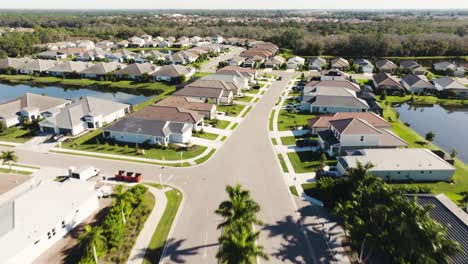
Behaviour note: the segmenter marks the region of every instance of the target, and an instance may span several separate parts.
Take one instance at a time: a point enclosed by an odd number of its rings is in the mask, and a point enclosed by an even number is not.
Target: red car
[[[141,182],[142,178],[142,174],[140,173],[128,172],[121,170],[115,175],[115,177],[117,181],[134,182]]]

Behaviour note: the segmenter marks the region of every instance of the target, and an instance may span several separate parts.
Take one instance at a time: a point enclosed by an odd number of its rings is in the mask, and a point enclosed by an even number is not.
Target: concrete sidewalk
[[[213,140],[205,139],[197,137],[192,137],[191,142],[196,145],[207,146],[205,147],[214,148],[219,148],[222,144],[222,142],[217,140]]]
[[[155,199],[155,206],[151,212],[144,225],[131,251],[128,259],[126,264],[138,264],[142,263],[147,249],[153,235],[163,215],[167,205],[167,198],[165,194],[170,188],[166,188],[161,190],[154,187],[148,187],[150,192],[154,195]]]

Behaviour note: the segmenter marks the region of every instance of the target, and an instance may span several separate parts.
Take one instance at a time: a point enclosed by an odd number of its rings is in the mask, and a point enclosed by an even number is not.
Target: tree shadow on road
[[[185,239],[176,240],[172,238],[166,242],[166,254],[169,259],[171,263],[186,263],[185,257],[190,256],[196,255],[200,249],[208,247],[218,246],[220,244],[216,243],[204,245],[188,248],[182,248],[182,244],[187,240]],[[146,253],[142,252],[141,254],[145,254],[143,258],[150,263],[159,263],[161,257],[164,249],[164,246],[153,249],[147,249]]]

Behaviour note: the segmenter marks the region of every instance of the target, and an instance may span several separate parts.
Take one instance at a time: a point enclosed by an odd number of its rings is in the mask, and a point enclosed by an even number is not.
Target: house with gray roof
[[[189,80],[195,73],[195,68],[187,66],[171,64],[172,65],[167,65],[163,66],[158,70],[152,73],[151,76],[153,78],[157,81],[174,82],[181,82],[181,77],[184,76],[185,80]]]
[[[9,58],[0,59],[0,70],[1,72],[5,72],[7,70],[13,70],[13,73],[15,73],[23,66],[28,62],[29,58],[13,58],[7,57]]]
[[[170,96],[156,103],[157,106],[165,106],[181,108],[196,112],[200,115],[207,119],[216,119],[216,104],[206,103],[202,102],[185,97],[181,96]]]
[[[55,134],[73,135],[74,136],[90,129],[94,129],[102,127],[123,117],[131,111],[130,105],[120,103],[88,96],[76,101],[60,110],[59,112],[52,112],[46,115],[46,119],[40,122],[39,124],[41,132]]]
[[[26,94],[6,102],[0,104],[0,122],[4,122],[8,128],[9,127],[19,124],[24,120],[36,120],[42,118],[47,112],[62,108],[66,106],[71,101],[58,98],[41,95],[30,93],[26,93]]]
[[[357,118],[346,118],[342,119],[329,120],[329,129],[317,132],[318,138],[318,142],[322,150],[326,152],[331,156],[339,155],[343,155],[350,151],[361,149],[378,148],[395,148],[407,146],[406,142],[395,134],[388,128],[379,128],[375,127],[365,119]]]
[[[450,257],[450,263],[457,264],[463,264],[468,263],[468,214],[461,208],[452,201],[443,193],[435,195],[433,194],[428,194],[406,195],[410,198],[415,197],[418,204],[422,206],[430,205],[429,214],[430,217],[444,227],[447,231],[447,235],[448,239],[458,242],[462,248],[462,252],[456,254]]]
[[[183,96],[195,101],[207,103],[222,104],[230,104],[233,100],[233,95],[232,91],[223,89],[207,87],[193,87],[187,86],[173,93],[173,96]]]
[[[442,72],[446,72],[448,70],[455,71],[457,65],[447,61],[441,61],[443,62],[438,62],[433,64],[433,69],[436,71]]]
[[[37,58],[41,59],[58,60],[65,59],[67,58],[67,54],[63,52],[59,51],[42,51],[44,52],[37,53],[36,56]]]
[[[362,164],[370,163],[375,166],[368,170],[373,175],[380,177],[384,180],[407,181],[420,181],[424,182],[431,181],[447,181],[451,179],[455,171],[454,167],[443,159],[438,156],[429,149],[421,148],[380,148],[364,149],[356,151],[350,155],[338,158],[338,163],[337,167],[339,172],[343,174],[350,168],[356,167],[358,162]]]
[[[364,73],[365,74],[372,74],[374,70],[374,66],[369,60],[365,59],[355,59],[353,63],[358,66],[360,72]]]
[[[93,65],[92,63],[79,61],[66,61],[53,67],[47,70],[51,76],[67,76],[74,75],[78,76],[82,71]]]
[[[326,113],[349,112],[367,112],[370,108],[366,101],[357,97],[355,91],[342,87],[319,87],[312,88],[304,93],[301,104],[301,110],[313,113]]]
[[[234,92],[233,90],[234,95],[236,95],[244,89],[248,89],[249,88],[248,84],[248,80],[246,78],[232,75],[227,75],[215,73],[215,74],[206,75],[199,80],[216,81],[221,81],[230,84],[235,87],[236,87]]]
[[[332,59],[330,64],[332,69],[337,69],[342,71],[346,71],[349,67],[350,66],[349,61],[343,58],[339,57],[338,58]]]
[[[114,72],[114,76],[115,76],[119,79],[123,79],[140,80],[143,76],[145,73],[149,75],[150,75],[160,69],[161,68],[157,66],[149,63],[134,63],[136,64],[131,64],[124,68],[116,71]]]
[[[80,73],[84,78],[96,79],[102,77],[103,77],[115,71],[120,70],[126,67],[127,65],[119,63],[114,61],[115,62],[99,62],[82,70]]]
[[[137,143],[148,143],[154,145],[166,145],[170,143],[190,143],[193,131],[200,129],[203,125],[203,117],[196,112],[176,107],[151,105],[146,107],[139,111],[132,114],[110,126],[103,129],[103,137],[122,142]]]
[[[398,80],[394,77],[385,72],[380,72],[373,75],[373,79],[374,91],[378,93],[381,93],[384,89],[389,94],[402,94],[406,93],[407,90],[402,86]]]
[[[435,79],[433,79],[432,82],[437,90],[441,92],[449,92],[458,97],[468,98],[468,87],[453,79],[449,77],[445,76]]]
[[[214,88],[229,91],[231,91],[235,97],[236,96],[242,91],[241,83],[236,82],[236,79],[233,79],[223,80],[224,76],[222,74],[221,77],[217,76],[211,76],[206,79],[202,78],[195,81],[185,86],[185,87],[202,88]]]
[[[268,59],[265,63],[265,68],[279,69],[285,62],[286,61],[285,58],[282,57],[277,55],[277,56],[272,57]]]
[[[315,71],[320,71],[326,68],[328,64],[327,60],[321,57],[314,57],[316,58],[311,58],[309,62],[309,69]]]
[[[382,59],[375,62],[375,64],[376,68],[381,72],[389,73],[393,73],[398,67],[395,63],[387,59]]]
[[[424,76],[411,74],[406,74],[408,75],[403,76],[401,80],[401,84],[409,91],[413,93],[419,94],[420,93],[433,93],[437,91],[433,84],[430,83]]]
[[[31,59],[33,60],[29,60],[23,65],[19,66],[19,72],[23,74],[46,73],[48,73],[48,70],[62,63],[61,61],[48,60],[36,59]]]
[[[425,68],[418,63],[414,61],[410,60],[400,61],[400,67],[401,67],[408,72],[413,73],[417,75],[424,75],[427,71]]]

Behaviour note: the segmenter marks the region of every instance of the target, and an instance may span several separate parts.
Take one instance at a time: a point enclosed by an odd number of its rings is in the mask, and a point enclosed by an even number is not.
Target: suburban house
[[[360,91],[360,86],[357,84],[353,82],[346,80],[322,80],[318,81],[312,81],[308,83],[304,86],[304,94],[315,91],[313,90],[320,87],[331,88],[329,89],[336,88],[345,88],[353,91],[356,92]]]
[[[145,44],[145,40],[139,37],[138,37],[135,36],[127,40],[129,41],[128,46],[128,47],[133,48],[140,48],[144,46]]]
[[[373,75],[373,82],[375,90],[375,92],[379,93],[383,91],[384,89],[389,94],[404,94],[406,93],[406,89],[401,85],[399,81],[392,76],[385,72],[381,72]]]
[[[172,65],[167,65],[163,66],[158,70],[152,73],[151,72],[151,77],[153,77],[156,81],[177,82],[184,81],[180,78],[184,77],[186,81],[187,80],[191,78],[195,73],[195,68],[186,66],[178,65],[170,64]]]
[[[353,151],[358,149],[379,148],[397,148],[407,146],[407,143],[402,139],[392,132],[390,128],[377,128],[365,120],[360,118],[344,118],[346,119],[329,120],[329,129],[317,132],[319,145],[323,151],[327,152],[330,156],[343,155],[350,151]]]
[[[183,51],[179,51],[171,55],[171,56],[173,63],[178,64],[188,64],[194,62],[198,59],[199,56],[196,54],[189,51],[191,50],[181,50]]]
[[[6,102],[0,104],[0,122],[4,122],[8,128],[21,123],[25,119],[30,121],[35,120],[42,118],[44,113],[53,110],[57,110],[66,106],[70,101],[58,98],[41,95],[30,93],[26,93],[26,94]]]
[[[309,86],[308,89],[304,88],[304,93],[301,104],[301,110],[313,113],[326,113],[349,112],[365,112],[369,111],[369,106],[366,101],[357,97],[355,91],[342,87],[333,87],[317,86],[319,87]]]
[[[38,74],[43,73],[47,73],[49,69],[54,67],[63,62],[51,60],[31,59],[33,60],[28,60],[28,62],[23,65],[20,66],[19,71],[20,73],[25,74],[33,74],[37,73]]]
[[[380,177],[385,180],[412,181],[447,181],[451,179],[455,171],[454,167],[428,149],[422,148],[395,148],[393,149],[364,149],[356,151],[355,155],[339,157],[337,167],[338,171],[343,174],[350,168],[356,167],[358,162],[362,164],[370,163],[375,166],[368,170],[373,175]]]
[[[116,71],[114,73],[115,76],[120,79],[125,79],[138,80],[142,78],[144,74],[146,74],[150,75],[160,69],[158,68],[161,68],[152,64],[148,63],[137,64],[135,63],[136,64],[131,64],[124,68]]]
[[[203,117],[194,112],[181,108],[150,105],[120,120],[110,126],[103,129],[103,137],[122,142],[137,143],[147,143],[153,145],[166,145],[170,143],[190,143],[192,132],[198,130],[203,124]]]
[[[41,59],[58,60],[65,59],[67,58],[67,54],[63,52],[59,51],[42,51],[44,52],[37,53],[36,56],[37,58]]]
[[[448,239],[458,242],[462,248],[462,252],[457,253],[450,257],[450,263],[461,264],[468,263],[468,242],[466,239],[468,236],[468,213],[452,201],[444,194],[440,192],[440,194],[426,194],[406,195],[411,199],[416,198],[416,201],[419,205],[424,206],[431,205],[429,212],[430,217],[441,225],[447,230],[447,235]]]
[[[209,77],[206,79],[199,79],[185,86],[185,88],[189,87],[198,88],[213,88],[220,89],[232,92],[234,96],[237,96],[242,90],[241,83],[236,83],[238,82],[232,81],[235,79],[228,78],[227,82],[219,79],[226,78],[222,75],[218,75],[218,79],[217,76],[213,77]]]
[[[100,62],[88,67],[80,72],[81,75],[85,78],[96,79],[107,76],[109,74],[115,71],[125,68],[127,65],[116,62]]]
[[[433,78],[432,83],[433,83],[435,88],[439,91],[448,91],[452,92],[455,96],[460,97],[468,97],[468,87],[467,87],[455,80],[449,77],[445,76],[434,79]]]
[[[316,58],[311,58],[309,62],[309,69],[315,71],[321,71],[321,70],[326,68],[328,64],[327,60],[321,57],[314,57]]]
[[[442,72],[446,73],[448,69],[449,70],[453,72],[457,67],[457,65],[447,61],[443,61],[443,62],[434,63],[433,66],[433,68],[435,71]]]
[[[394,63],[391,61],[387,59],[383,59],[375,62],[375,65],[379,72],[392,73],[399,67]]]
[[[110,51],[114,49],[116,46],[112,41],[104,40],[97,43],[95,44],[96,48],[99,48],[106,51]]]
[[[359,71],[365,74],[372,74],[374,70],[374,66],[371,62],[366,59],[356,59],[355,61],[354,59],[354,64],[358,65],[359,69]]]
[[[342,71],[346,71],[349,67],[350,66],[349,61],[343,58],[339,57],[331,60],[331,68],[333,69],[337,69]]]
[[[133,60],[138,57],[138,54],[125,49],[123,49],[114,53],[105,55],[105,58],[111,61],[116,61],[121,62],[126,61]]]
[[[227,66],[222,68],[215,73],[219,74],[223,74],[234,75],[239,76],[240,75],[249,79],[250,82],[253,82],[257,76],[257,71],[256,69],[252,69],[239,67],[229,66]]]
[[[235,56],[231,58],[226,60],[225,63],[226,65],[231,66],[239,66],[243,64],[243,63],[246,59],[246,58],[239,56]]]
[[[270,58],[265,62],[265,68],[269,68],[276,69],[280,68],[285,62],[285,59],[283,57],[279,56],[275,56]]]
[[[200,87],[187,87],[186,87],[177,91],[172,95],[177,96],[181,96],[186,97],[192,100],[196,100],[197,101],[206,103],[211,102],[215,104],[230,104],[233,100],[233,95],[232,91],[223,89],[216,88]]]
[[[155,104],[158,106],[174,107],[181,108],[196,112],[200,115],[209,120],[216,119],[216,105],[214,104],[206,103],[180,96],[170,96]]]
[[[107,124],[111,123],[118,119],[123,117],[130,112],[130,105],[120,103],[107,100],[100,99],[93,97],[85,97],[59,110],[61,111],[50,112],[47,116],[45,120],[39,123],[41,132],[56,134],[64,134],[77,135],[89,129],[93,129],[102,127]]]
[[[4,73],[8,70],[9,70],[13,71],[10,73],[16,73],[18,70],[19,69],[27,63],[29,59],[27,58],[9,58],[9,57],[0,60],[0,69],[2,73]]]
[[[221,74],[215,73],[216,74],[207,75],[201,78],[201,80],[222,81],[230,84],[233,86],[238,87],[235,92],[233,91],[234,95],[237,95],[241,90],[249,88],[247,79],[243,77],[237,77],[239,76]]]
[[[126,40],[122,40],[122,41],[116,43],[117,47],[122,48],[127,48],[129,44],[130,43]]]
[[[94,64],[86,62],[78,61],[66,61],[53,67],[47,70],[51,76],[62,76],[77,75],[84,70]]]
[[[308,120],[308,126],[311,131],[311,134],[316,135],[318,132],[328,130],[330,125],[330,121],[343,119],[354,118],[359,118],[365,121],[374,127],[378,129],[391,129],[391,124],[384,119],[380,116],[374,113],[370,112],[339,112],[332,115],[320,115],[316,117],[312,118]]]
[[[95,49],[95,43],[93,41],[89,40],[77,40],[76,43],[76,47],[79,48],[80,48],[86,51],[86,50],[90,50]]]
[[[305,59],[301,57],[296,56],[291,58],[287,61],[287,68],[290,69],[300,69],[304,66],[305,62]]]
[[[171,42],[167,40],[164,40],[159,43],[159,47],[164,48],[168,48],[172,47],[172,42]]]
[[[329,69],[331,70],[327,70],[321,75],[320,80],[324,81],[329,80],[346,81],[346,80],[350,81],[351,80],[351,76],[348,74],[340,70],[336,69]]]
[[[57,242],[64,238],[71,231],[94,212],[99,209],[98,197],[98,193],[95,189],[95,183],[76,179],[69,179],[63,182],[59,182],[46,179],[43,179],[23,192],[13,199],[7,201],[0,206],[0,212],[2,212],[2,233],[0,233],[0,247],[9,250],[0,250],[0,257],[3,264],[32,263],[38,257]]]
[[[149,50],[151,51],[146,51],[143,55],[139,56],[147,59],[151,59],[155,61],[166,61],[166,60],[169,55],[165,53],[163,53],[157,50]]]
[[[409,91],[413,93],[419,94],[420,93],[433,93],[437,90],[436,89],[433,84],[432,84],[422,75],[406,74],[408,75],[403,76],[401,80],[401,84]]]
[[[417,75],[424,75],[427,71],[426,69],[416,62],[410,60],[400,61],[400,67],[401,67],[405,70],[411,73],[413,73]]]

